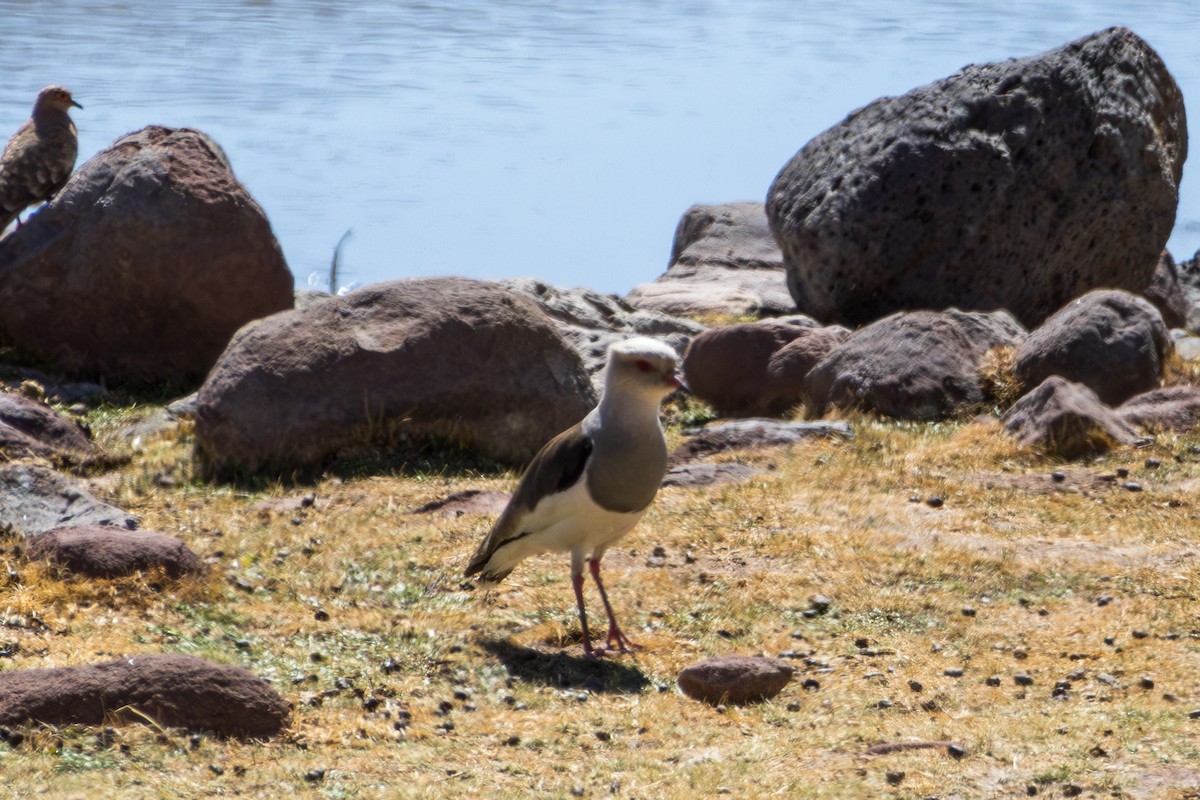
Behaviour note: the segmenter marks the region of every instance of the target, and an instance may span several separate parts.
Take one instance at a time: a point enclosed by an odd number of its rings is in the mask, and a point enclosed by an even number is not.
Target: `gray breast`
[[[653,501],[666,470],[667,453],[661,430],[656,427],[652,432],[641,432],[640,436],[632,432],[598,436],[587,472],[587,487],[593,500],[607,511],[630,512],[643,510]]]

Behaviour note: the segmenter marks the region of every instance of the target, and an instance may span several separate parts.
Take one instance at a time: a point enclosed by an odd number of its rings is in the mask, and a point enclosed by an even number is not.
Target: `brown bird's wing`
[[[593,449],[593,441],[583,431],[582,422],[549,440],[529,464],[508,504],[472,557],[464,573],[468,577],[481,572],[499,547],[530,532],[521,529],[523,522],[543,498],[564,491],[580,480]],[[490,580],[499,581],[509,573],[488,576]]]

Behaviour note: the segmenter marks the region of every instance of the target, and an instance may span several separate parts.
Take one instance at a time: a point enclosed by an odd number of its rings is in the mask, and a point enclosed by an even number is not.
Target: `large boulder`
[[[0,340],[42,357],[72,372],[114,379],[134,379],[180,383],[203,378],[234,332],[248,321],[291,307],[293,280],[265,214],[235,177],[223,151],[203,133],[194,130],[150,127],[125,136],[87,162],[50,204],[0,243]]]
[[[1103,452],[1115,445],[1134,444],[1139,438],[1136,429],[1100,400],[1089,387],[1052,375],[1032,391],[1021,398],[1000,417],[1004,431],[1024,445],[1035,448],[1050,456],[1072,459]]]
[[[804,378],[804,399],[808,416],[821,416],[830,405],[845,408],[859,408],[894,418],[924,420],[941,418],[981,404],[986,399],[979,375],[980,360],[990,349],[1015,345],[1025,334],[1021,327],[1007,312],[979,313],[951,309],[945,312],[919,311],[897,313],[852,333],[848,339],[834,347]]]
[[[0,392],[0,459],[11,460],[27,457],[53,458],[66,462],[80,461],[95,454],[95,449],[86,431],[76,422],[61,415],[43,402],[18,394]]]
[[[635,336],[642,336],[659,339],[682,355],[693,337],[705,330],[704,326],[694,321],[651,310],[635,308],[618,297],[583,288],[563,288],[550,285],[533,278],[520,278],[501,281],[501,285],[527,295],[555,322],[561,335],[580,355],[597,391],[603,387],[603,369],[606,363],[608,347],[615,342]]]
[[[1027,388],[1035,387],[1053,374],[1090,387],[1105,404],[1117,405],[1136,394],[1158,388],[1165,362],[1173,347],[1173,342],[1158,310],[1146,299],[1120,290],[1095,290],[1084,295],[1057,312],[1031,333],[1014,351],[1013,375]]]
[[[689,346],[682,366],[689,389],[724,417],[782,416],[802,402],[804,377],[829,351],[850,334],[843,328],[811,327],[768,320],[715,327],[696,337]]]
[[[767,212],[787,265],[789,287],[799,310],[830,323],[866,324],[896,310],[958,306],[978,309],[1009,308],[1026,326],[1034,326],[1074,296],[1101,286],[1140,291],[1147,286],[1173,225],[1187,142],[1184,105],[1180,90],[1155,50],[1129,30],[1114,27],[1033,57],[968,67],[951,76],[898,97],[881,99],[859,110],[805,145],[780,173],[768,192]]]
[[[625,298],[636,307],[672,314],[702,317],[717,314],[740,316],[770,316],[790,313],[796,307],[789,292],[781,253],[770,231],[763,202],[736,202],[717,205],[694,205],[685,212],[676,228],[668,270],[654,282],[637,286]]]
[[[161,726],[210,731],[220,735],[247,738],[265,738],[280,732],[287,724],[291,707],[267,682],[244,669],[185,655],[133,655],[93,665],[4,671],[0,680],[0,725],[8,727],[34,722],[49,725],[102,725],[114,720],[148,723]]]
[[[507,463],[525,463],[549,438],[583,418],[596,398],[579,356],[532,301],[495,283],[457,278],[432,278],[384,282],[259,321],[239,331],[199,391],[194,414],[198,451],[207,466],[218,472],[284,471],[319,465],[347,447],[441,440]]]

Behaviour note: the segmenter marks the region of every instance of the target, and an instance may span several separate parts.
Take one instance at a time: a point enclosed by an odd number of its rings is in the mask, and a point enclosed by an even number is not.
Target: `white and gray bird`
[[[676,372],[677,356],[672,348],[654,339],[639,337],[613,344],[609,349],[603,394],[599,404],[579,423],[550,440],[527,467],[512,498],[470,560],[464,575],[478,575],[485,585],[501,581],[525,558],[545,552],[570,551],[572,581],[580,619],[584,654],[594,656],[583,597],[583,567],[587,565],[599,591],[609,622],[606,646],[626,652],[633,645],[619,627],[600,576],[600,561],[606,550],[635,526],[654,499],[666,471],[667,451],[658,412],[662,399],[683,385]]]
[[[0,232],[27,207],[50,199],[64,186],[72,174],[78,149],[76,128],[68,113],[69,108],[83,108],[65,87],[48,85],[39,92],[31,116],[8,141],[0,158]]]

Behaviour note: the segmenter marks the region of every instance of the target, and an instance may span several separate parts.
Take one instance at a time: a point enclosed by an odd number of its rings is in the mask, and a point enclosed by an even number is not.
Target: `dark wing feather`
[[[482,571],[496,550],[507,542],[528,532],[520,530],[521,523],[544,497],[564,491],[574,485],[581,477],[594,447],[591,438],[583,433],[582,424],[578,424],[552,439],[541,449],[528,466],[508,504],[472,557],[464,573],[468,577]],[[501,580],[504,576],[492,576],[492,580]]]

